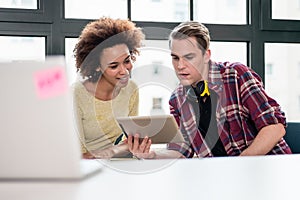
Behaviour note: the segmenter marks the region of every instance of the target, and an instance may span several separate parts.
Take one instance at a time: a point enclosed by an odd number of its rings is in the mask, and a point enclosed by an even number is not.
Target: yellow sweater
[[[115,140],[121,135],[121,130],[118,124],[115,119],[117,117],[129,116],[133,116],[138,114],[138,109],[139,95],[137,86],[131,79],[126,87],[122,88],[118,96],[112,100],[107,101],[103,101],[96,98],[88,92],[81,82],[75,82],[72,87],[73,87],[73,96],[75,115],[76,120],[77,124],[77,131],[79,135],[81,141],[82,153],[86,153],[87,151],[106,148],[114,144]]]

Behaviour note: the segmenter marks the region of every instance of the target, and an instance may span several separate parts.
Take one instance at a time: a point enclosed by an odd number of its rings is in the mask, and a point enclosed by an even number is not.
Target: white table
[[[166,160],[138,160],[116,161],[105,161],[103,170],[95,175],[84,180],[80,181],[68,181],[54,182],[38,181],[18,182],[14,181],[8,182],[0,182],[0,200],[91,200],[114,199],[155,199],[162,200],[176,199],[183,200],[189,199],[214,200],[236,200],[277,199],[283,200],[300,199],[300,155],[284,155],[279,156],[239,157],[214,158],[196,159]]]

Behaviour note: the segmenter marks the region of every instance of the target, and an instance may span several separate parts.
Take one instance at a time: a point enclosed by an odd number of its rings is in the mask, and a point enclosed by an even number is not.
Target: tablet
[[[136,116],[122,117],[116,118],[121,128],[125,134],[129,135],[133,135],[137,133],[140,135],[140,138],[143,138],[147,136],[151,139],[153,144],[158,144],[173,143],[184,142],[184,139],[179,129],[175,119],[172,115],[155,115],[151,116]]]

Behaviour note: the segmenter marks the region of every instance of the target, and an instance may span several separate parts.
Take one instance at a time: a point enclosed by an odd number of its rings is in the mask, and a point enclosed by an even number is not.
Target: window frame
[[[261,18],[261,30],[266,30],[285,31],[300,31],[300,20],[291,20],[277,19],[273,19],[272,16],[272,0],[262,0],[261,2],[260,0],[261,6],[261,13],[260,13],[262,17]]]
[[[212,41],[229,42],[247,42],[247,65],[255,70],[262,78],[265,82],[265,51],[264,47],[265,43],[300,43],[300,20],[283,20],[271,19],[271,0],[245,0],[247,3],[247,16],[248,24],[237,25],[229,24],[204,24],[209,28]],[[46,40],[46,55],[65,55],[65,38],[77,38],[86,24],[93,20],[83,19],[66,19],[64,15],[64,0],[38,0],[38,9],[20,9],[0,8],[0,35],[9,36],[44,36]],[[169,33],[179,23],[175,22],[156,22],[134,21],[138,26],[143,28],[147,40],[167,40]],[[194,11],[193,6],[193,0],[189,0],[190,20],[193,20]],[[128,7],[127,8],[128,18],[131,19],[131,0],[127,0]],[[153,27],[158,28],[162,28],[158,31],[153,31]]]
[[[38,23],[50,23],[52,22],[51,17],[51,12],[50,12],[53,7],[53,5],[51,5],[51,1],[43,0],[37,0],[37,9],[7,8],[0,8],[0,19],[5,19],[6,22],[29,22],[27,21]]]

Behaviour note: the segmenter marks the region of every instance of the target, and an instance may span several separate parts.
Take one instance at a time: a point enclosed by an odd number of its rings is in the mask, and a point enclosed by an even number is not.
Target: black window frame
[[[296,20],[274,19],[272,17],[272,0],[262,0],[261,3],[261,29],[264,30],[284,31],[300,31],[300,20]]]
[[[265,82],[265,51],[264,47],[266,43],[300,43],[300,20],[279,20],[271,18],[272,0],[245,0],[247,3],[247,24],[238,25],[232,24],[208,24],[204,23],[210,30],[212,41],[229,42],[247,42],[247,65],[255,70],[262,78]],[[46,43],[46,55],[65,55],[65,38],[77,38],[86,24],[93,20],[83,19],[68,19],[64,17],[64,0],[38,0],[38,9],[20,9],[0,8],[0,35],[7,36],[30,36],[45,37]],[[146,35],[146,39],[153,40],[167,40],[169,33],[180,22],[156,22],[134,21],[138,26],[142,27]],[[190,20],[193,20],[194,11],[193,8],[193,0],[189,0]],[[128,18],[131,19],[131,0],[127,0],[127,8]],[[152,31],[155,26],[156,31]],[[161,30],[157,31],[160,28]]]

